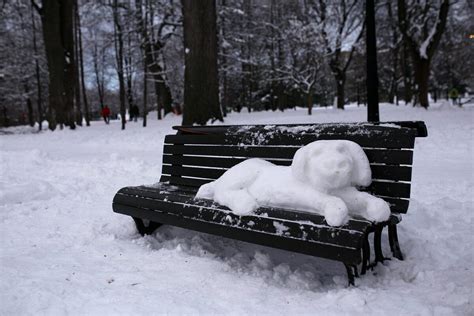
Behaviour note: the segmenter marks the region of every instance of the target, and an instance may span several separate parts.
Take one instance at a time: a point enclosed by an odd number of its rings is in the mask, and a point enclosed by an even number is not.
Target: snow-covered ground
[[[169,128],[180,123],[180,117],[166,117],[164,121],[150,120],[149,127],[143,129],[139,123],[128,123],[126,131],[121,131],[119,123],[93,122],[92,127],[51,132],[33,133],[27,128],[13,128],[0,131],[0,315],[37,314],[213,314],[302,314],[473,315],[473,253],[474,137],[474,105],[459,108],[440,103],[427,110],[402,106],[382,105],[381,120],[425,120],[430,137],[417,139],[415,152],[412,197],[409,211],[400,226],[401,245],[406,257],[405,261],[392,260],[378,266],[368,275],[356,280],[357,286],[347,288],[343,264],[171,227],[162,227],[152,236],[142,237],[138,235],[131,219],[112,212],[111,203],[115,192],[123,186],[155,183],[160,175],[163,136],[173,131]],[[365,121],[365,108],[349,107],[344,111],[320,108],[307,117],[304,110],[292,111],[231,114],[225,124]],[[384,241],[385,253],[389,254],[388,244]]]

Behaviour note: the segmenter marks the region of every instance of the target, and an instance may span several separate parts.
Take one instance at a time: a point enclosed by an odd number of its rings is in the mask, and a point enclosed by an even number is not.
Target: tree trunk
[[[31,100],[29,93],[29,89],[27,84],[25,81],[24,86],[24,87],[26,98],[26,103],[27,111],[28,123],[32,128],[34,125],[34,117],[33,108]]]
[[[71,129],[75,129],[74,93],[76,78],[75,73],[74,34],[74,25],[73,21],[74,5],[74,0],[63,0],[61,3],[61,35],[63,43],[65,64],[64,71],[65,101],[63,105],[65,116],[65,125],[69,126]]]
[[[99,55],[97,43],[95,41],[93,51],[93,62],[96,81],[97,90],[99,98],[99,101],[101,109],[104,107],[105,99],[104,90],[103,71],[102,74],[99,68]],[[104,63],[104,58],[102,58],[102,66]],[[101,56],[103,57],[103,53]]]
[[[134,105],[133,90],[133,82],[132,63],[131,38],[131,33],[127,34],[127,49],[126,54],[127,54],[124,58],[125,65],[126,89],[126,96],[129,107],[129,113],[132,113],[132,109]],[[132,117],[130,116],[129,120],[132,120]]]
[[[79,61],[78,63],[80,67],[80,76],[82,92],[85,116],[86,124],[86,126],[90,126],[90,116],[88,102],[84,76],[83,54],[82,47],[82,36],[80,18],[79,11],[77,5],[76,6],[76,13],[75,11],[77,28],[78,38],[78,42],[76,43],[78,48],[78,57],[77,57]]]
[[[409,55],[408,49],[406,41],[403,42],[402,64],[403,81],[404,87],[404,98],[405,104],[407,104],[411,102],[413,98],[412,84],[411,79],[411,73]]]
[[[118,5],[117,0],[114,0],[113,7],[114,31],[114,41],[116,54],[117,70],[119,85],[119,97],[120,103],[121,127],[123,131],[125,129],[126,121],[125,96],[125,84],[123,64],[123,36],[122,27],[119,16],[119,9]]]
[[[73,114],[74,80],[74,54],[73,25],[72,21],[73,5],[72,0],[65,0],[59,3],[54,0],[42,0],[43,7],[39,10],[42,20],[43,35],[49,74],[49,129],[54,130],[59,122],[62,127],[63,123],[69,126],[73,129],[75,126]]]
[[[341,76],[337,77],[336,78],[337,98],[337,108],[340,109],[344,110],[345,100],[345,78],[344,78]]]
[[[77,0],[74,0],[74,13],[73,17],[74,25],[74,40],[76,44],[74,48],[75,64],[74,70],[75,80],[74,84],[75,106],[75,118],[77,125],[82,126],[82,122],[81,97],[80,79],[79,64],[79,59],[78,42],[79,44],[78,34],[79,30],[77,18],[78,14],[77,15],[78,7]]]
[[[216,5],[214,0],[203,0],[199,1],[189,0],[183,0],[182,5],[184,25],[185,67],[184,111],[183,116],[183,125],[191,125],[195,123],[203,125],[209,120],[218,120],[223,121],[221,110],[219,105],[218,90],[217,59]]]
[[[307,101],[308,115],[312,115],[313,101],[313,93],[310,91],[311,92],[307,93]]]
[[[417,88],[418,101],[422,107],[426,109],[429,107],[428,92],[429,75],[430,65],[430,60],[423,58],[416,58],[415,63],[415,81]]]
[[[227,115],[228,97],[228,93],[227,70],[227,57],[228,51],[227,53],[226,45],[222,45],[222,62],[221,66],[223,70],[222,71],[222,77],[223,75],[222,84],[222,96],[221,109],[224,117],[228,116]],[[221,41],[226,41],[226,35],[225,20],[222,15],[220,23],[221,27],[221,34],[222,36]],[[221,4],[224,9],[226,6],[226,0],[222,0]]]
[[[147,125],[147,116],[148,112],[147,105],[148,100],[147,93],[147,88],[148,84],[147,79],[147,65],[145,59],[143,64],[144,66],[144,72],[143,95],[143,111],[142,109],[143,117],[143,127],[146,127]]]
[[[42,96],[40,75],[39,60],[38,62],[39,57],[38,55],[39,53],[37,48],[36,31],[35,18],[33,8],[31,10],[32,27],[33,39],[33,46],[35,58],[35,70],[37,90],[37,104],[39,131],[43,130],[42,129],[43,114],[42,103]]]

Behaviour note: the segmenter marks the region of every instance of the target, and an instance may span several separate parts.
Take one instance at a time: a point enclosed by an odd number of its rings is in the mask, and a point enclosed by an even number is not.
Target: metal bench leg
[[[370,264],[370,245],[368,239],[368,234],[366,234],[364,238],[363,246],[362,251],[363,251],[363,255],[362,260],[363,260],[361,268],[361,275],[363,275],[366,273],[367,269],[367,268]]]
[[[346,270],[348,278],[348,285],[351,286],[355,286],[355,277],[354,272],[353,265],[344,263]]]
[[[394,257],[400,260],[404,260],[399,244],[396,224],[389,224],[388,227],[388,233],[390,246],[392,253]]]
[[[142,236],[151,234],[158,228],[162,225],[161,223],[157,223],[152,221],[149,221],[148,225],[145,225],[144,221],[140,218],[132,217],[136,225],[138,231]]]
[[[383,227],[382,225],[378,225],[375,227],[374,236],[374,245],[375,261],[370,265],[370,269],[376,266],[378,262],[382,263],[386,260],[390,260],[390,258],[388,258],[384,257],[381,244],[382,235]]]

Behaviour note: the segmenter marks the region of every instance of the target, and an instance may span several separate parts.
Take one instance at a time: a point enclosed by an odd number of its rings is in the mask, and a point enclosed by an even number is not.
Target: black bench
[[[400,214],[407,212],[410,194],[411,168],[415,138],[428,136],[424,122],[388,122],[379,124],[369,123],[348,123],[284,125],[202,126],[183,126],[173,127],[178,134],[166,136],[163,154],[162,176],[158,184],[123,188],[114,196],[113,211],[132,216],[141,235],[150,234],[162,224],[172,225],[253,243],[339,261],[345,264],[350,284],[354,284],[354,276],[361,274],[365,273],[370,265],[384,260],[381,244],[382,229],[387,226],[390,246],[395,258],[403,259],[398,242],[396,225],[402,220]],[[364,150],[371,164],[373,183],[368,187],[362,189],[386,200],[391,206],[392,215],[389,221],[376,224],[362,218],[353,218],[343,227],[332,227],[327,225],[323,216],[300,211],[274,208],[260,208],[254,215],[238,216],[225,207],[209,200],[194,200],[198,187],[217,178],[229,168],[250,157],[259,157],[279,165],[290,165],[294,154],[300,147],[319,139],[346,139],[358,143]],[[371,262],[369,233],[374,233],[373,247],[375,260]]]

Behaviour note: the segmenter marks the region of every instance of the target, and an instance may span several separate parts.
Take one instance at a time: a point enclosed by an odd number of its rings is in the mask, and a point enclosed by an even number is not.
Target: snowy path
[[[385,120],[425,120],[430,137],[416,140],[412,196],[409,212],[400,226],[401,245],[406,257],[405,261],[391,261],[358,280],[356,288],[347,288],[343,266],[332,262],[170,227],[163,227],[156,235],[143,238],[138,235],[130,219],[112,212],[111,201],[116,191],[122,186],[156,182],[160,174],[163,136],[171,131],[170,126],[179,124],[180,118],[168,117],[163,121],[150,120],[150,126],[144,129],[137,123],[129,123],[126,131],[120,131],[117,121],[108,126],[94,121],[93,127],[36,134],[18,133],[28,129],[12,129],[13,134],[0,137],[0,315],[27,314],[136,314],[157,313],[180,314],[316,314],[459,315],[473,314],[473,262],[474,125],[474,106],[461,109],[438,105],[427,111],[403,106],[383,105],[380,116]],[[329,109],[316,110],[311,118],[303,110],[271,113],[231,114],[225,124],[360,121],[365,120],[365,108],[350,107],[343,112]]]

